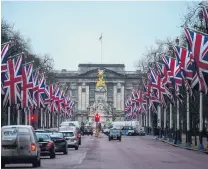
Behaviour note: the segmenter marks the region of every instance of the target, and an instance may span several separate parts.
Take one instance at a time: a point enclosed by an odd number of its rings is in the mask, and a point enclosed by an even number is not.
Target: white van
[[[66,122],[62,122],[60,125],[61,127],[64,126],[74,126],[78,128],[80,128],[80,125],[78,121],[64,121]]]
[[[35,132],[32,126],[26,125],[10,125],[8,126],[3,126],[1,130],[1,140],[2,144],[1,153],[1,160],[2,158],[1,164],[1,168],[4,168],[6,164],[28,163],[32,163],[33,167],[40,167],[41,165],[40,150],[41,152],[39,145]]]

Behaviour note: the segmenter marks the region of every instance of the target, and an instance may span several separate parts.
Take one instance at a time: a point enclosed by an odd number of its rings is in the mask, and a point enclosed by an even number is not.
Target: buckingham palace
[[[73,120],[86,123],[93,123],[94,119],[94,114],[99,112],[101,124],[105,124],[111,122],[115,120],[120,121],[124,120],[124,115],[125,101],[127,97],[131,92],[132,88],[139,88],[142,82],[140,77],[142,77],[141,72],[133,71],[125,71],[125,64],[78,64],[78,70],[74,71],[70,71],[66,69],[58,70],[54,71],[55,75],[55,81],[67,88],[67,91],[74,102],[75,103]]]

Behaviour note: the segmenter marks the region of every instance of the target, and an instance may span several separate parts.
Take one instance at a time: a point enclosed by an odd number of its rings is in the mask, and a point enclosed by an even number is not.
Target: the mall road
[[[43,159],[41,168],[44,169],[208,169],[208,155],[179,148],[175,147],[149,137],[150,136],[124,136],[121,142],[117,141],[108,141],[108,137],[102,134],[97,138],[89,136],[84,136],[79,150],[69,149],[69,155],[57,155],[55,159]],[[8,167],[19,168],[16,166],[25,166],[27,169],[26,165],[7,165]]]

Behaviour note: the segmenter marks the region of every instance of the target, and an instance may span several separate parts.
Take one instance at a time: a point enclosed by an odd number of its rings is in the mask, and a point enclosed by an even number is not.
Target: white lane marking
[[[83,161],[86,157],[87,152],[84,152],[83,156],[81,157],[80,158],[80,159],[77,164],[72,168],[75,169],[83,162]]]

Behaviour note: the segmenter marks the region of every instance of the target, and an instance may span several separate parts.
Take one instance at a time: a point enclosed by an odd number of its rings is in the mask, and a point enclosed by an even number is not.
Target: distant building
[[[124,113],[125,101],[128,95],[130,94],[133,87],[138,88],[141,86],[141,72],[131,71],[125,71],[125,64],[78,64],[78,71],[67,71],[65,68],[60,71],[55,71],[55,80],[59,82],[63,85],[67,85],[69,94],[75,103],[75,107],[74,111],[76,115],[74,119],[79,121],[81,124],[82,120],[85,123],[89,122],[93,123],[94,118],[94,113],[97,112],[101,115],[101,123],[105,124],[114,120],[124,120]],[[105,84],[105,87],[101,86],[96,86],[98,79],[98,73],[99,69],[104,70],[103,82],[99,82]]]

